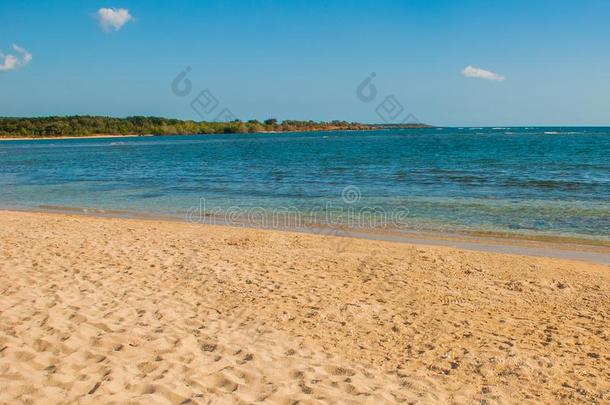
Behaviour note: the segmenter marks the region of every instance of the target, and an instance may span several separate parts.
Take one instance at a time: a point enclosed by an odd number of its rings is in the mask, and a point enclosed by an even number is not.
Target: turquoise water
[[[268,214],[279,207],[297,211],[317,222],[349,223],[350,217],[357,217],[356,224],[432,230],[476,230],[541,235],[558,235],[610,240],[610,128],[434,128],[359,132],[332,132],[265,134],[17,141],[0,141],[0,206],[12,208],[81,207],[171,215],[194,218],[199,209],[216,215],[235,214],[241,218]],[[400,220],[388,219],[398,211]]]

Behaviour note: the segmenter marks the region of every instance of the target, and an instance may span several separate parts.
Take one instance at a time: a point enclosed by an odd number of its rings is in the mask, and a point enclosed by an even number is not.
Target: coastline
[[[208,217],[200,221],[190,222],[181,216],[121,210],[113,210],[89,208],[49,206],[43,205],[38,209],[0,208],[0,212],[49,213],[63,215],[75,215],[110,218],[190,223],[201,226],[218,226],[227,228],[292,232],[316,235],[323,235],[379,241],[384,241],[431,246],[440,246],[460,248],[474,251],[494,253],[505,253],[528,256],[578,260],[601,264],[610,264],[610,242],[603,240],[556,236],[534,236],[522,234],[508,234],[500,232],[478,231],[456,231],[446,232],[430,230],[402,229],[345,228],[331,227],[320,223],[310,224],[306,227],[267,227],[250,222],[241,222],[237,220],[227,224],[222,216],[212,219]]]
[[[67,139],[104,138],[133,138],[137,137],[174,136],[196,136],[219,135],[233,135],[256,134],[275,134],[292,133],[315,132],[358,132],[375,131],[393,129],[390,127],[386,127],[380,125],[376,127],[360,128],[347,128],[337,127],[319,128],[296,130],[264,130],[253,132],[210,133],[186,134],[145,134],[137,135],[131,134],[127,135],[107,134],[98,134],[78,136],[47,136],[39,137],[35,136],[23,137],[4,137],[0,136],[0,141],[37,140]],[[402,127],[397,129],[425,129],[436,128],[433,126],[428,125],[424,126]]]
[[[0,378],[12,381],[0,391],[0,402],[74,401],[127,402],[136,398],[145,402],[310,402],[318,400],[387,403],[418,401],[424,403],[518,402],[523,403],[603,403],[610,398],[610,359],[604,351],[607,344],[607,315],[610,311],[610,266],[583,262],[352,238],[325,235],[195,224],[184,222],[9,211],[0,211]]]
[[[88,138],[92,139],[117,138],[125,138],[148,137],[156,136],[152,134],[134,135],[123,135],[101,134],[93,134],[95,135],[75,136],[56,136],[34,137],[0,137],[0,141],[9,141],[32,140],[51,140],[74,139],[81,139]]]

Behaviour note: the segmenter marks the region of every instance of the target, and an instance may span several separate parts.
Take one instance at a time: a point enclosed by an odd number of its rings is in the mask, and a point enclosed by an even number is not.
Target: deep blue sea
[[[486,231],[538,235],[555,235],[610,240],[610,128],[433,128],[358,132],[317,132],[270,134],[216,135],[18,141],[0,141],[0,207],[34,209],[54,207],[92,208],[178,216],[192,215],[200,208],[204,214],[247,216],[271,215],[278,210],[295,210],[320,222],[349,221],[349,217],[359,217],[358,225],[384,226],[446,231]],[[367,222],[360,219],[374,216],[386,219]],[[388,219],[398,211],[400,220]]]

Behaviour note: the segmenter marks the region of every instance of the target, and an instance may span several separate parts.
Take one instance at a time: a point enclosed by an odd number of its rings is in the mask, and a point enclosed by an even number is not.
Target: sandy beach
[[[89,138],[94,139],[117,138],[127,138],[148,137],[155,136],[151,134],[133,135],[100,134],[92,134],[94,135],[72,136],[37,136],[15,137],[0,137],[0,141],[21,141],[44,140],[53,140],[76,139],[80,139]]]
[[[586,262],[469,251],[440,246],[426,246],[275,231],[234,228],[148,220],[100,218],[71,215],[0,211],[0,403],[281,403],[608,403],[610,399],[610,266]]]

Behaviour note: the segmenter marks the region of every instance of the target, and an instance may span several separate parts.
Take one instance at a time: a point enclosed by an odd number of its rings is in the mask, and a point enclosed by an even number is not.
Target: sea
[[[441,232],[479,232],[538,237],[552,236],[610,241],[610,128],[544,128],[540,127],[496,128],[464,128],[387,129],[371,131],[349,131],[63,139],[0,141],[0,208],[159,216],[194,222],[214,222],[302,228],[323,224],[346,227]]]

